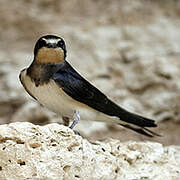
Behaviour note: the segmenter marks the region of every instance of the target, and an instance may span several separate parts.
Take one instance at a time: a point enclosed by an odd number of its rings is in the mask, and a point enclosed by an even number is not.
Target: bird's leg
[[[80,118],[80,114],[79,111],[74,110],[76,111],[74,111],[73,122],[69,128],[73,129],[75,125],[79,122]]]
[[[63,123],[63,125],[68,126],[69,126],[70,120],[68,117],[62,117]]]

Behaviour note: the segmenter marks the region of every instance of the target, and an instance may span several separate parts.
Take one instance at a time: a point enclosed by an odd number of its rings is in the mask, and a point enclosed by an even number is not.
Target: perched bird
[[[27,92],[42,105],[46,107],[52,111],[62,116],[65,123],[72,119],[74,120],[70,128],[74,127],[80,119],[87,120],[102,121],[112,123],[116,123],[144,135],[151,137],[159,135],[153,132],[145,127],[156,127],[155,121],[130,112],[122,108],[112,101],[105,95],[99,90],[91,84],[78,73],[66,60],[66,56],[67,52],[65,43],[63,39],[57,36],[53,35],[47,35],[40,38],[36,43],[34,50],[34,60],[28,68],[22,70],[19,77],[22,84]]]

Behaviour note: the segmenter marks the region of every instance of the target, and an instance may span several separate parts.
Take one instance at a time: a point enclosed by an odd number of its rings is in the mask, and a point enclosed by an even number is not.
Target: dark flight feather
[[[146,136],[151,137],[157,136],[161,137],[162,136],[146,128],[142,127],[134,127],[133,125],[127,124],[119,124],[122,126],[129,129],[139,133]]]
[[[89,106],[90,107],[103,113],[110,116],[115,116],[119,118],[119,119],[128,123],[131,123],[137,126],[141,127],[141,129],[136,128],[132,127],[129,125],[122,125],[137,132],[148,136],[148,135],[147,131],[151,133],[151,136],[156,135],[158,134],[151,132],[150,130],[143,128],[146,127],[156,127],[155,121],[141,116],[127,111],[116,104],[110,100],[99,90],[82,77],[78,72],[74,70],[72,66],[66,61],[64,63],[59,66],[59,70],[57,72],[53,74],[53,78],[59,87],[71,97],[76,100]]]

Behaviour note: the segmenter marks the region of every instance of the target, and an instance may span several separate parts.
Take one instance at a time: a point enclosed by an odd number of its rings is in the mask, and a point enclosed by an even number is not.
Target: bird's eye
[[[61,40],[62,41],[58,41],[57,45],[63,49],[65,48],[64,42]]]
[[[42,38],[39,42],[39,47],[44,47],[46,45],[46,41]]]
[[[46,42],[43,38],[39,40],[38,41],[36,44],[35,49],[37,49],[37,50],[41,48],[46,46]]]

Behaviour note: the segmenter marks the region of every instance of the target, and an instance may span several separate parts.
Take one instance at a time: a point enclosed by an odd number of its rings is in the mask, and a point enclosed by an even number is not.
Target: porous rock
[[[127,180],[138,179],[164,179],[162,178],[177,180],[180,176],[180,147],[176,146],[165,147],[161,144],[153,142],[133,142],[131,141],[122,143],[118,140],[110,139],[103,142],[89,142],[78,135],[75,135],[72,130],[64,126],[55,123],[44,126],[33,125],[33,124],[26,122],[21,122],[17,123],[13,123],[0,126],[0,179],[13,180],[35,179],[58,180],[65,179],[69,180],[76,179],[109,179]]]
[[[55,34],[64,38],[67,48],[67,61],[85,78],[118,104],[130,111],[138,113],[144,116],[160,122],[158,132],[167,135],[162,142],[167,145],[175,144],[180,145],[179,139],[180,135],[180,49],[180,1],[176,0],[153,0],[149,1],[141,0],[126,1],[128,0],[99,1],[91,0],[87,1],[81,0],[24,0],[16,1],[8,0],[4,1],[0,0],[0,5],[0,77],[0,124],[18,121],[28,121],[37,124],[46,124],[50,122],[62,122],[60,117],[55,117],[46,110],[35,104],[25,91],[18,78],[20,71],[30,65],[33,59],[33,48],[38,38],[43,35],[48,34]],[[141,140],[141,136],[137,136],[129,131],[111,131],[110,128],[98,123],[81,122],[79,127],[82,134],[91,139],[99,139],[104,138],[104,133],[108,138],[110,134],[115,138],[124,141],[128,139]]]

